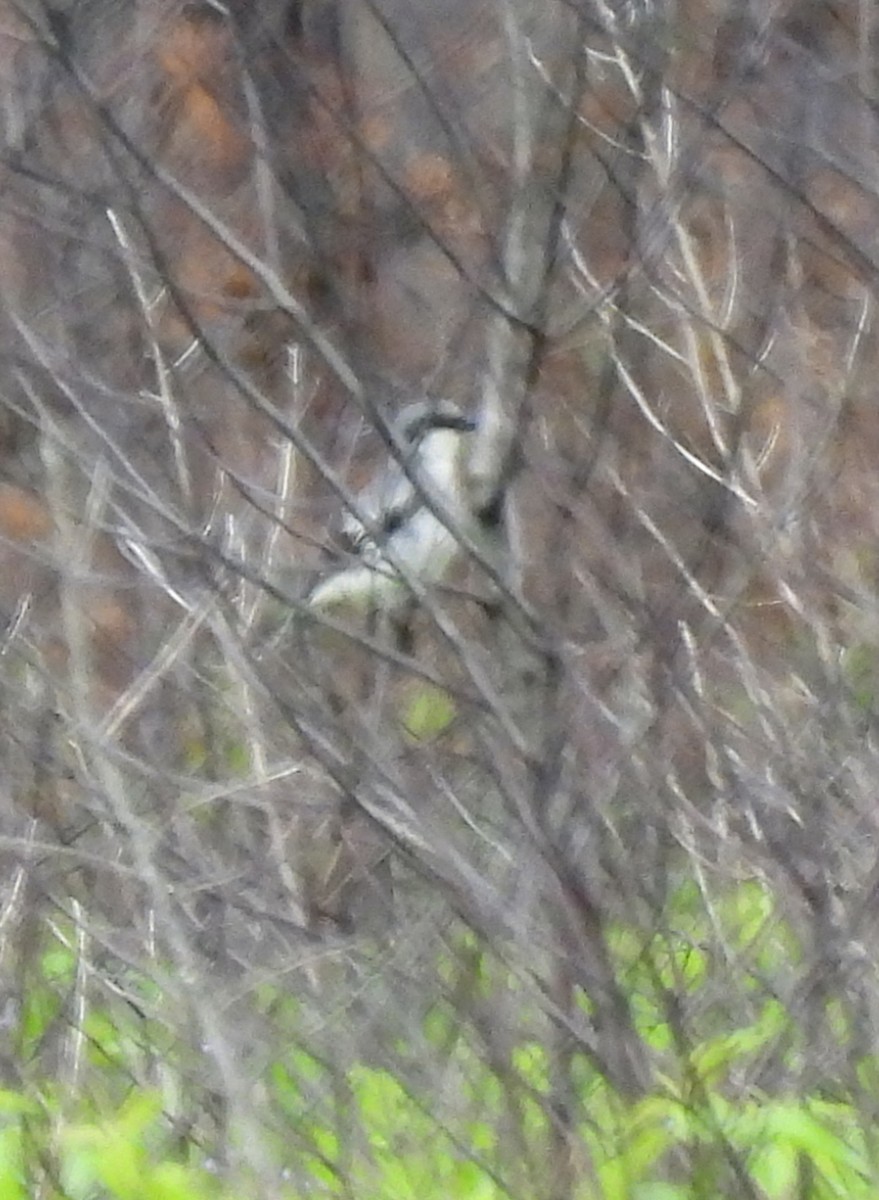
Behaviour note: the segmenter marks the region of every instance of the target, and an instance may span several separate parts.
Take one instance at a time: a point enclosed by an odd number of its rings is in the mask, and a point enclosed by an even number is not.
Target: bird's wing
[[[366,488],[358,497],[360,508],[375,528],[375,536],[372,529],[367,529],[359,518],[348,509],[342,515],[341,530],[343,538],[355,552],[363,548],[364,543],[382,544],[390,534],[411,518],[421,504],[411,482],[395,462],[385,473],[381,480]]]

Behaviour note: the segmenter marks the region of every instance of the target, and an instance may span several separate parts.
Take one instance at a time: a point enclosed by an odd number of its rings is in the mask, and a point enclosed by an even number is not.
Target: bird
[[[311,610],[325,614],[347,611],[398,615],[412,605],[412,592],[396,565],[400,564],[407,575],[425,585],[440,583],[463,551],[456,529],[475,539],[481,534],[478,520],[467,500],[466,471],[471,437],[478,423],[449,400],[418,400],[404,407],[391,425],[399,452],[357,497],[357,513],[347,510],[342,517],[342,539],[350,550],[351,561],[316,584],[307,599]]]

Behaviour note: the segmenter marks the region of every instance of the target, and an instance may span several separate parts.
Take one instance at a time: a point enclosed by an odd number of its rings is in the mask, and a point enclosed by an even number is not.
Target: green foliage
[[[26,1185],[24,1134],[27,1119],[39,1116],[37,1105],[14,1092],[4,1091],[0,1093],[0,1195],[7,1200],[27,1200],[28,1192]]]
[[[205,1169],[177,1162],[161,1153],[162,1140],[168,1136],[163,1129],[161,1100],[149,1092],[135,1092],[114,1118],[68,1126],[63,1132],[60,1173],[66,1195],[72,1200],[89,1200],[96,1195],[105,1195],[122,1200],[219,1200],[224,1194],[215,1178]]]
[[[874,646],[862,643],[856,643],[841,651],[841,666],[843,677],[848,683],[853,700],[858,707],[869,712],[875,711],[877,692],[877,653]]]
[[[457,711],[455,704],[447,692],[430,684],[420,684],[405,704],[402,714],[402,725],[409,737],[418,742],[431,741],[447,730],[456,717]]]
[[[752,879],[705,904],[701,891],[688,882],[673,897],[658,932],[621,924],[608,935],[609,950],[636,1029],[657,1070],[654,1090],[634,1101],[621,1098],[598,1071],[585,1048],[574,1047],[563,1059],[572,1135],[584,1163],[570,1200],[699,1200],[751,1192],[765,1200],[869,1200],[879,1193],[875,1151],[863,1115],[865,1098],[879,1095],[875,1055],[860,1061],[852,1095],[836,1080],[831,1101],[818,1083],[807,1094],[771,1093],[742,1085],[768,1057],[782,1064],[795,1055],[799,1036],[784,1004],[759,983],[761,973],[800,961],[795,933],[778,918],[769,886]],[[326,1062],[305,1043],[303,1007],[289,993],[263,985],[253,997],[254,1006],[283,1036],[287,1049],[266,1067],[263,1083],[269,1152],[277,1159],[273,1200],[298,1200],[306,1194],[341,1200],[492,1200],[537,1195],[553,1171],[558,1148],[552,1114],[561,1069],[551,1025],[505,965],[471,931],[452,936],[437,963],[438,995],[413,1046],[401,1038],[395,1068]],[[133,1011],[92,1005],[85,1017],[84,1085],[71,1097],[57,1080],[32,1078],[28,1090],[0,1092],[0,1198],[22,1200],[39,1190],[52,1200],[238,1200],[242,1186],[225,1184],[212,1169],[209,1140],[182,1135],[166,1109],[185,1101],[185,1085],[164,1083],[164,1094],[136,1083],[149,1056],[163,1055],[163,1077],[173,1076],[176,1049],[169,1037]],[[62,1015],[77,977],[75,954],[66,944],[48,944],[19,1022],[18,1044],[33,1056]],[[466,1019],[468,1002],[489,1015],[503,998],[517,1021],[505,1053],[487,1053],[477,1025]],[[719,946],[740,972],[747,1005],[732,1016],[714,988],[713,969]],[[826,1007],[826,1036],[845,1046],[852,1033],[852,1019],[838,999]],[[585,1017],[594,1017],[594,1002],[583,992],[578,998]]]
[[[28,1061],[35,1055],[58,1021],[63,1010],[65,997],[73,985],[76,969],[75,956],[69,948],[59,941],[52,941],[40,958],[40,985],[29,987],[25,995],[18,1031],[19,1037],[19,1052],[24,1061]]]

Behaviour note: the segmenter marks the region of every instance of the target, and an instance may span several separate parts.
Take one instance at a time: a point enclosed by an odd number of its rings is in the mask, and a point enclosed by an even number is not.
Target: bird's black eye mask
[[[426,414],[405,430],[405,440],[416,443],[429,433],[441,429],[455,430],[463,432],[472,432],[476,430],[476,423],[473,419],[460,414],[436,412]]]

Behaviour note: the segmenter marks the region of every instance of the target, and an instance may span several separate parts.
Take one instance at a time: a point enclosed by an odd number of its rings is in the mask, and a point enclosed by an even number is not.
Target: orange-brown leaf
[[[7,539],[18,542],[38,541],[47,537],[53,528],[53,522],[46,505],[35,495],[13,484],[0,484],[0,535]]]

